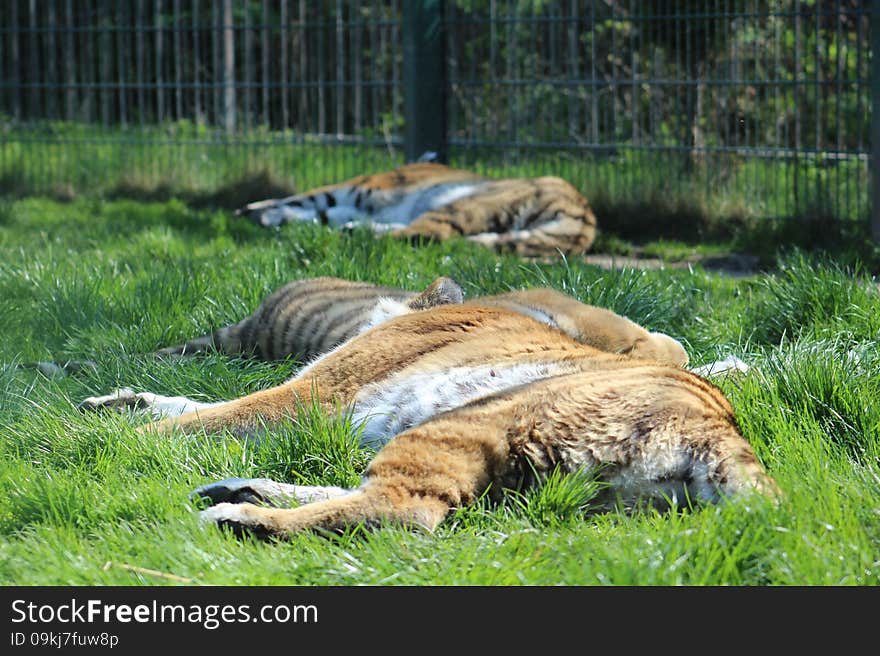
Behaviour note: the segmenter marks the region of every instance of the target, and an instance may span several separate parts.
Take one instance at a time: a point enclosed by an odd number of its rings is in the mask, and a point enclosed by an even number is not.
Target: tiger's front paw
[[[111,409],[121,412],[146,409],[150,404],[143,394],[136,393],[129,388],[120,388],[108,395],[102,396],[95,396],[86,398],[78,405],[78,409],[83,412],[96,411],[102,409]]]
[[[191,497],[207,499],[215,506],[222,503],[233,504],[249,503],[258,505],[271,502],[271,495],[262,490],[273,482],[266,479],[229,478],[220,481],[202,486],[192,492]]]

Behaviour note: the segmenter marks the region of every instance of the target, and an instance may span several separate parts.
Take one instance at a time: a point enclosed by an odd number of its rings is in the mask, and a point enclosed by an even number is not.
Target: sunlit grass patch
[[[0,584],[143,585],[380,584],[413,585],[877,585],[880,581],[880,413],[878,286],[864,268],[802,252],[781,258],[778,270],[753,278],[731,279],[699,269],[603,270],[575,258],[528,263],[459,241],[417,247],[357,230],[347,234],[308,224],[264,231],[216,209],[196,209],[178,200],[143,202],[78,198],[66,203],[31,197],[0,206],[0,502]],[[552,475],[537,487],[485,498],[453,513],[433,534],[396,527],[350,531],[333,539],[308,533],[277,544],[237,538],[200,521],[192,489],[226,477],[266,477],[304,485],[356,485],[373,453],[358,444],[358,429],[342,411],[328,415],[313,406],[252,442],[221,435],[141,434],[133,428],[147,420],[138,414],[82,413],[75,407],[83,398],[124,386],[207,401],[232,398],[281,383],[303,365],[292,359],[274,364],[213,354],[182,360],[156,360],[150,352],[238,320],[253,311],[266,295],[288,280],[324,274],[417,289],[441,275],[455,277],[469,296],[547,284],[682,340],[696,365],[732,354],[749,362],[751,373],[716,381],[735,407],[742,432],[785,494],[778,506],[750,499],[674,513],[596,511],[597,489],[591,473]],[[94,359],[98,370],[56,379],[14,365],[27,360]]]

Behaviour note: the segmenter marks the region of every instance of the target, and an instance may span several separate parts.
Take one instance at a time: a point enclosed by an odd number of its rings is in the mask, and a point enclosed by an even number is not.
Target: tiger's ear
[[[413,310],[420,310],[447,304],[461,304],[463,301],[463,292],[460,286],[453,280],[446,277],[439,277],[426,288],[423,292],[406,302],[406,305]]]

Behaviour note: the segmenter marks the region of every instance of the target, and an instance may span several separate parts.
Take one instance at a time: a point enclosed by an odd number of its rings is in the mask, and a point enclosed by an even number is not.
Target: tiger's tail
[[[248,327],[248,323],[253,318],[249,317],[238,323],[218,329],[208,334],[189,340],[182,344],[156,350],[155,355],[159,357],[185,356],[210,351],[215,351],[229,355],[242,355],[250,353],[255,350],[256,345],[252,343],[245,343],[242,338]]]

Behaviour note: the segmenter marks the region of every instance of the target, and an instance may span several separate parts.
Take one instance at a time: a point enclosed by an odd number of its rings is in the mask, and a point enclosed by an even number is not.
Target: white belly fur
[[[407,225],[423,213],[451,203],[473,194],[479,190],[480,183],[456,183],[440,184],[402,194],[392,193],[383,198],[381,194],[374,194],[373,199],[378,205],[377,209],[369,218],[374,222]]]
[[[352,411],[352,421],[355,426],[363,425],[361,444],[376,448],[380,447],[397,434],[421,423],[440,413],[456,408],[476,399],[534,381],[570,372],[569,368],[559,362],[507,365],[486,365],[470,367],[456,367],[428,372],[410,373],[402,372],[384,381],[365,388],[356,396]]]

